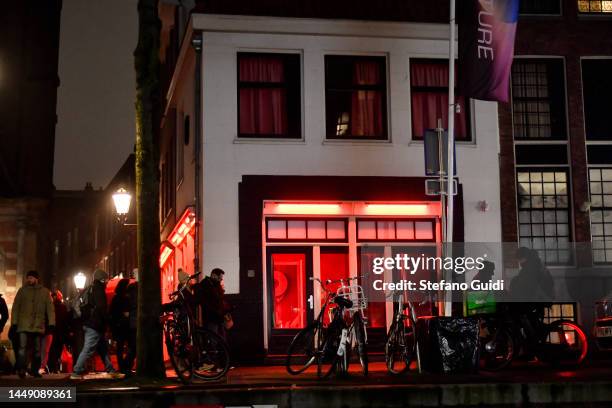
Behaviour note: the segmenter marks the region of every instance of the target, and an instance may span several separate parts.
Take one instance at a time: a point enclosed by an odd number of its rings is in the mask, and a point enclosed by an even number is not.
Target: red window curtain
[[[353,92],[351,104],[351,136],[383,136],[382,92],[378,90],[358,90]],[[354,62],[353,77],[353,85],[380,85],[382,80],[380,63],[367,61]]]
[[[239,107],[240,111],[239,126],[239,134],[280,135],[287,135],[287,115],[286,90],[284,86],[285,76],[283,59],[278,57],[258,56],[242,56],[239,60],[239,80],[241,84],[239,95]],[[276,82],[279,87],[273,87]]]
[[[425,133],[425,129],[433,129],[437,127],[437,119],[441,117],[443,126],[447,129],[448,119],[448,65],[444,64],[430,63],[412,63],[411,68],[412,104],[412,124],[413,138],[418,139],[422,139]],[[468,140],[466,121],[466,107],[464,98],[461,96],[456,99],[461,107],[460,113],[455,115],[455,136],[457,140]],[[436,89],[424,90],[419,88],[445,88],[443,89]]]

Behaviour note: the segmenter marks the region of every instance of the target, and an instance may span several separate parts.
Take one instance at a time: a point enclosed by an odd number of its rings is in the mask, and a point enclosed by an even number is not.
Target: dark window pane
[[[612,110],[612,104],[609,97],[612,93],[612,59],[598,59],[596,60],[588,59],[582,61],[582,73],[586,136],[586,140],[612,140],[612,124],[610,120],[610,113]]]
[[[559,59],[548,59],[544,60],[530,59],[515,59],[512,68],[512,102],[514,126],[514,139],[566,139],[565,90],[563,72],[563,62]]]
[[[520,14],[552,14],[557,15],[561,13],[560,6],[560,0],[524,0],[520,1],[519,10]]]
[[[565,144],[561,145],[517,145],[515,146],[516,156],[516,164],[522,165],[559,164],[568,164],[567,147]]]

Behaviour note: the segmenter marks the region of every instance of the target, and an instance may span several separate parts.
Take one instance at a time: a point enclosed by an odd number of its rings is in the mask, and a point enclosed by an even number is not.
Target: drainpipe
[[[191,44],[196,54],[195,69],[194,112],[195,172],[195,215],[196,219],[195,226],[194,249],[194,273],[200,272],[200,244],[202,216],[201,190],[202,170],[202,125],[201,102],[201,82],[202,57],[201,53],[202,49],[202,32],[195,34],[191,40]]]

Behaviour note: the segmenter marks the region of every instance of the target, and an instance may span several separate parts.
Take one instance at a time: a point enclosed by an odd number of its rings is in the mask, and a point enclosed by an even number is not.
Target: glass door
[[[310,280],[312,276],[312,247],[268,247],[267,254],[269,330],[268,335],[268,346],[270,354],[285,354],[290,342],[297,332],[313,320],[313,307],[312,284]]]

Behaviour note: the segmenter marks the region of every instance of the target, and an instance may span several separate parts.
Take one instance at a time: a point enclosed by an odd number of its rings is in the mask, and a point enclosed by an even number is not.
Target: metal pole
[[[455,97],[454,91],[455,81],[455,0],[450,0],[449,34],[450,34],[449,43],[449,58],[448,111],[448,150],[447,155],[448,159],[447,172],[447,181],[448,183],[446,191],[447,196],[447,211],[446,240],[447,252],[446,256],[452,257],[453,227],[453,220],[454,198],[453,192],[454,166],[454,131]],[[445,316],[451,316],[452,312],[452,292],[448,290],[445,294]],[[449,271],[448,277],[452,279],[452,275],[453,271]]]

